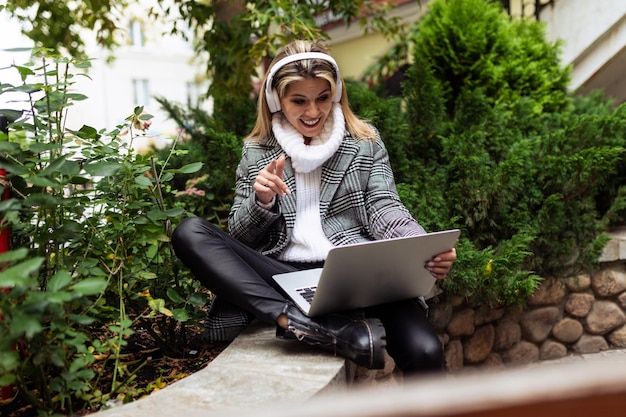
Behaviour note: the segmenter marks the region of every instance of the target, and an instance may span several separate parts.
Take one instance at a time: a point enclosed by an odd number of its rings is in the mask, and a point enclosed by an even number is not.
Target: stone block
[[[539,351],[540,359],[543,360],[549,360],[558,359],[567,356],[567,347],[561,343],[551,340],[546,340],[541,346]]]
[[[625,325],[618,328],[612,332],[608,335],[608,339],[613,347],[622,348],[626,348],[626,325]]]
[[[623,263],[619,262],[611,265],[611,267],[604,267],[592,275],[592,286],[596,295],[603,297],[608,297],[616,295],[626,290],[626,268]]]
[[[452,340],[446,345],[445,352],[445,358],[448,371],[452,372],[459,371],[463,369],[463,347],[461,341],[457,340]]]
[[[507,349],[520,342],[521,340],[521,329],[520,325],[516,322],[510,319],[501,320],[496,326],[495,330],[494,349],[499,351]]]
[[[469,308],[466,308],[454,314],[453,315],[448,325],[447,330],[451,337],[464,336],[469,336],[473,334],[475,329],[474,322],[475,313],[473,309]]]
[[[539,287],[535,292],[528,300],[528,304],[531,306],[558,305],[563,300],[566,294],[566,289],[565,285],[561,280],[554,278],[546,278],[541,283]]]
[[[522,341],[505,352],[502,355],[503,362],[508,365],[516,365],[514,366],[529,364],[538,361],[539,357],[539,348],[533,343]]]
[[[583,325],[578,321],[574,319],[570,318],[565,318],[556,323],[552,330],[552,335],[559,341],[567,343],[571,343],[575,342],[582,336],[584,332]]]
[[[464,360],[469,363],[474,364],[484,361],[489,355],[493,349],[495,336],[495,330],[493,325],[489,324],[479,327],[474,333],[464,344],[463,352],[464,354]]]
[[[589,274],[580,274],[573,277],[566,278],[563,280],[568,289],[573,292],[579,292],[587,290],[591,284],[591,278]]]
[[[590,311],[593,305],[595,298],[593,294],[583,293],[573,293],[568,296],[566,303],[564,307],[565,311],[571,315],[579,318],[586,317]]]
[[[552,306],[548,307],[543,307],[528,311],[521,318],[520,323],[524,339],[537,343],[545,340],[548,336],[557,320],[560,313],[559,308]]]
[[[589,333],[597,335],[602,335],[626,323],[626,316],[620,307],[616,304],[610,301],[601,300],[594,303],[590,312],[586,318],[586,328]]]
[[[589,335],[584,334],[572,347],[575,353],[584,354],[597,353],[601,351],[607,350],[609,346],[604,337],[601,336]]]

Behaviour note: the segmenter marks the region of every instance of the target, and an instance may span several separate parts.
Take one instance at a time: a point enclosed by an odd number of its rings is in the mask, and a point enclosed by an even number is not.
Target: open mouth
[[[321,118],[318,118],[314,120],[302,120],[301,118],[301,122],[305,125],[309,127],[313,127],[317,125],[319,123],[320,119]]]

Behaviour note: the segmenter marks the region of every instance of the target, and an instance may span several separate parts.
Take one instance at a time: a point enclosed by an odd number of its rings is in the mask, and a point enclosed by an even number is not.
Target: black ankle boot
[[[346,314],[331,314],[316,318],[310,318],[303,314],[298,308],[291,304],[287,304],[283,311],[288,320],[288,330],[277,327],[277,337],[296,339],[311,345],[314,345],[350,360],[358,365],[373,369],[384,369],[384,355],[386,343],[385,336],[385,330],[380,320],[375,318],[355,319]]]

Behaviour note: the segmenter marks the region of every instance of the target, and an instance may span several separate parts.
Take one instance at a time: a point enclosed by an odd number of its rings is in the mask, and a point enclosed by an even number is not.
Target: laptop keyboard
[[[311,286],[309,287],[305,287],[296,289],[296,290],[307,302],[311,303],[317,287],[315,286]]]

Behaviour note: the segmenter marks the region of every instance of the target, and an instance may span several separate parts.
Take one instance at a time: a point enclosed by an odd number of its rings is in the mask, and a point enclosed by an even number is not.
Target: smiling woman
[[[333,247],[353,243],[424,234],[424,230],[404,206],[396,190],[386,148],[376,129],[356,116],[350,109],[339,67],[322,45],[306,41],[296,41],[283,48],[275,58],[261,86],[256,124],[245,142],[236,175],[235,197],[229,216],[229,234],[203,219],[189,218],[182,221],[173,233],[172,240],[176,253],[202,283],[223,302],[231,304],[265,322],[276,326],[276,336],[317,346],[371,369],[383,369],[387,350],[404,374],[444,370],[442,344],[426,318],[423,300],[410,299],[343,313],[335,313],[313,318],[306,316],[285,296],[272,278],[275,274],[320,267]],[[425,267],[437,278],[445,278],[456,256],[454,249],[434,256]]]

